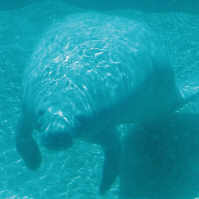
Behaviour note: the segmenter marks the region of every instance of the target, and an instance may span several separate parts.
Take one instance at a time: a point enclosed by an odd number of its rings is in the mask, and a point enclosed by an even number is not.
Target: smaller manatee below
[[[191,113],[176,113],[171,119],[164,123],[161,128],[155,128],[150,130],[135,126],[131,129],[129,134],[124,138],[123,147],[120,176],[120,199],[138,198],[161,199],[192,199],[198,196],[199,185],[198,181],[199,175],[199,138],[198,134],[199,130],[199,114]]]

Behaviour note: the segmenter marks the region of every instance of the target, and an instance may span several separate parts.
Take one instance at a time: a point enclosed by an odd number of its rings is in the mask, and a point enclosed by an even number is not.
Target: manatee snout
[[[72,136],[68,133],[64,131],[52,131],[48,132],[44,132],[42,136],[41,137],[41,142],[48,150],[52,150],[56,151],[60,150],[64,150],[72,146],[73,142],[72,140]]]
[[[69,124],[68,124],[61,118],[48,118],[48,119],[45,125],[44,123],[45,128],[42,128],[41,133],[41,144],[49,150],[56,150],[54,151],[60,150],[64,150],[72,146],[73,141],[70,132]]]

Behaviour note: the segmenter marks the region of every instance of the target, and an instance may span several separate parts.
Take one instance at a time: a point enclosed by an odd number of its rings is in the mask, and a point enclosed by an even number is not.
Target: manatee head
[[[41,143],[44,146],[49,150],[56,150],[54,151],[60,150],[64,150],[72,146],[73,142],[73,138],[75,134],[75,129],[68,118],[63,114],[63,111],[56,106],[50,106],[45,109],[40,109],[38,113],[38,124],[40,133]]]

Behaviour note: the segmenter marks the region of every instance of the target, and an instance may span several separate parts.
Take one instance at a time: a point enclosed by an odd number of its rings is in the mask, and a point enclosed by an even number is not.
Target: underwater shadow
[[[142,128],[137,127],[133,127],[123,141],[123,147],[120,178],[120,199],[135,198],[164,199],[174,199],[178,198],[185,199],[192,199],[197,196],[199,188],[199,184],[198,180],[199,176],[199,114],[185,113],[177,113],[173,118],[163,125],[161,129],[147,131]]]

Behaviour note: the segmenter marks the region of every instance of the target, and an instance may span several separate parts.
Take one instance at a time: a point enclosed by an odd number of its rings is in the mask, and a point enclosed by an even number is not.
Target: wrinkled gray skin
[[[21,118],[19,119],[16,137],[16,144],[17,150],[29,168],[35,170],[40,166],[41,160],[41,155],[37,144],[32,137],[33,130],[39,130],[41,138],[41,143],[50,150],[65,150],[72,145],[74,139],[79,138],[87,140],[101,145],[104,151],[105,157],[102,180],[100,187],[100,193],[105,193],[109,188],[115,179],[119,169],[120,155],[120,146],[119,137],[114,128],[119,124],[133,122],[146,126],[150,126],[163,120],[185,102],[182,98],[176,86],[175,81],[174,74],[169,62],[166,49],[156,34],[146,25],[142,23],[124,18],[94,13],[83,13],[69,16],[62,22],[53,26],[43,37],[32,57],[30,64],[27,68],[24,75],[23,109]]]

